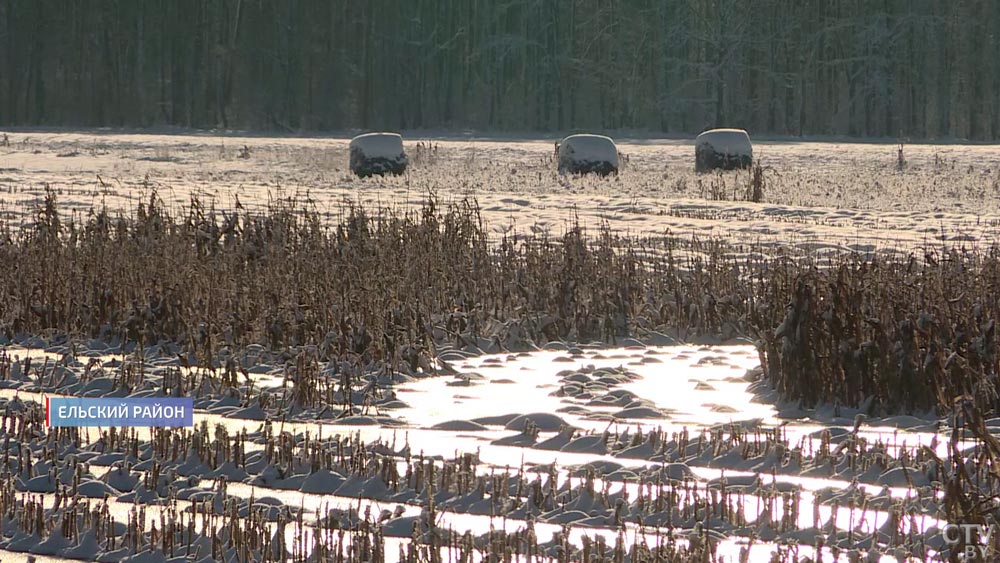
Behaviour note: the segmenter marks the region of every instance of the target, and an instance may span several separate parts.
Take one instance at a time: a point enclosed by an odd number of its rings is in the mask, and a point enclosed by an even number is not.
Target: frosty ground
[[[726,201],[745,190],[746,174],[695,175],[692,140],[618,139],[619,149],[628,158],[620,175],[606,179],[565,177],[557,174],[553,140],[496,140],[405,137],[412,166],[405,177],[358,180],[348,172],[347,138],[283,138],[194,135],[148,135],[20,132],[8,133],[8,145],[0,147],[0,187],[6,220],[24,222],[28,203],[39,201],[47,185],[61,195],[60,202],[83,213],[96,205],[128,210],[153,189],[171,205],[187,203],[192,195],[214,201],[221,210],[233,205],[254,206],[276,197],[310,198],[319,210],[336,216],[345,200],[406,209],[418,204],[431,193],[447,201],[474,196],[492,229],[499,233],[514,231],[561,233],[574,220],[592,228],[606,221],[614,230],[638,235],[687,234],[810,248],[823,247],[864,250],[876,246],[909,246],[961,241],[996,241],[1000,208],[1000,147],[987,145],[905,145],[903,169],[899,170],[896,144],[816,142],[755,142],[755,157],[768,168],[765,203]]]
[[[924,412],[872,421],[847,408],[803,409],[779,402],[755,380],[756,352],[748,343],[683,345],[663,336],[660,340],[621,342],[615,348],[553,343],[543,351],[494,355],[439,348],[448,375],[384,381],[386,391],[363,415],[337,419],[318,410],[291,412],[261,398],[260,389],[282,393],[287,365],[273,350],[247,350],[237,359],[250,376],[238,395],[206,392],[199,400],[196,422],[222,423],[231,435],[213,438],[225,442],[247,429],[241,460],[189,451],[173,457],[146,445],[138,455],[96,444],[79,451],[58,450],[57,460],[11,469],[18,491],[33,491],[52,507],[59,481],[74,481],[84,494],[115,499],[111,510],[124,522],[132,502],[149,506],[148,519],[165,499],[199,499],[220,512],[268,496],[263,513],[303,510],[313,522],[336,517],[348,529],[371,507],[389,537],[402,541],[433,526],[481,535],[493,528],[534,530],[544,554],[559,552],[562,532],[577,546],[585,535],[613,540],[622,532],[630,541],[676,535],[682,542],[713,540],[728,560],[768,561],[775,550],[851,561],[859,545],[890,562],[940,549],[939,469],[927,452],[941,452],[947,430]],[[893,249],[908,251],[945,244],[993,243],[1000,220],[1000,146],[907,145],[901,169],[895,144],[758,141],[754,153],[768,168],[764,203],[730,201],[744,189],[746,174],[694,175],[691,141],[618,140],[627,163],[619,176],[605,179],[558,176],[551,141],[406,138],[412,167],[405,177],[358,180],[347,171],[347,139],[13,132],[0,150],[0,182],[4,219],[14,226],[30,226],[32,207],[52,189],[63,207],[81,215],[101,204],[127,213],[153,190],[178,209],[193,196],[214,202],[219,211],[263,206],[269,198],[296,197],[337,218],[345,200],[399,209],[417,208],[430,194],[448,202],[473,197],[494,233],[561,232],[577,221],[593,231],[605,223],[614,231],[642,236],[691,235],[765,244],[776,252]],[[170,345],[131,350],[116,342],[23,338],[4,346],[8,412],[19,412],[40,393],[108,395],[122,366],[142,361],[144,391],[152,392],[184,364]],[[323,451],[375,451],[393,464],[401,482],[386,486],[387,466],[373,468],[310,455],[308,431]],[[45,542],[24,534],[5,537],[7,549],[80,557],[80,545]],[[265,417],[292,433],[291,461],[270,459]],[[450,478],[425,478],[429,464]],[[108,559],[131,553],[104,552]]]
[[[699,538],[705,525],[724,560],[768,561],[783,544],[801,545],[802,555],[817,547],[830,558],[837,549],[846,559],[860,547],[899,556],[940,548],[936,473],[942,469],[919,453],[924,446],[940,452],[933,420],[905,416],[859,422],[854,411],[781,412],[752,381],[757,352],[750,346],[644,346],[636,343],[626,348],[548,346],[551,351],[458,359],[459,351],[447,351],[458,373],[399,381],[368,414],[318,423],[313,412],[268,416],[275,424],[261,427],[265,414],[248,391],[200,394],[196,423],[222,424],[186,449],[140,448],[137,456],[109,444],[106,436],[79,449],[60,449],[55,460],[11,467],[15,490],[32,492],[50,507],[58,502],[60,483],[71,484],[81,498],[111,498],[110,513],[127,522],[133,503],[148,507],[145,517],[155,524],[161,511],[171,506],[223,515],[259,511],[277,521],[286,510],[318,523],[335,516],[344,528],[356,527],[367,511],[379,517],[385,537],[399,541],[437,529],[486,535],[493,526],[512,531],[530,528],[538,538],[540,554],[556,555],[562,532],[613,542],[622,529],[634,542],[674,536],[684,542]],[[114,371],[140,356],[148,371],[142,388],[154,393],[179,359],[162,345],[122,356],[92,340],[74,350],[33,340],[7,347],[7,353],[17,359],[4,370],[8,413],[48,395],[117,396]],[[289,466],[268,455],[279,428],[330,452],[348,451],[345,461],[310,466],[307,445]],[[254,352],[241,356],[259,390],[281,392],[286,367]],[[41,543],[22,532],[3,541],[5,548],[74,557],[82,553],[73,541]],[[395,479],[350,462],[360,451],[374,451],[395,465]],[[102,561],[133,554],[120,550],[101,552]],[[22,375],[28,357],[37,366],[34,378]],[[213,433],[225,450],[205,442]],[[233,447],[228,439],[242,435],[243,446]],[[419,475],[434,482],[433,495]],[[299,530],[287,529],[289,546]],[[435,500],[428,517],[427,495]],[[444,473],[435,483],[432,471]]]

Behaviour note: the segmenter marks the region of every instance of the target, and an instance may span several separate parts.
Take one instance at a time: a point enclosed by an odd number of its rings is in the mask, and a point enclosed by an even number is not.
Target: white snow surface
[[[696,145],[699,146],[706,144],[711,145],[716,152],[729,155],[752,156],[752,145],[749,136],[745,130],[739,129],[714,129],[701,133],[696,139]]]
[[[470,356],[455,362],[454,368],[475,384],[452,387],[446,377],[426,377],[394,388],[404,406],[390,414],[407,424],[404,428],[371,426],[334,428],[315,422],[289,422],[285,428],[292,433],[311,432],[313,436],[355,435],[367,441],[382,438],[381,454],[400,461],[414,452],[444,460],[471,453],[476,475],[490,475],[522,467],[529,474],[555,474],[562,501],[551,511],[541,511],[530,524],[544,542],[565,525],[571,526],[570,542],[578,547],[581,535],[611,537],[621,532],[613,521],[610,506],[619,506],[626,518],[633,518],[641,480],[683,479],[702,489],[723,485],[742,488],[743,512],[753,530],[768,533],[772,540],[754,541],[743,561],[763,563],[773,560],[774,540],[792,543],[815,560],[821,557],[813,547],[817,529],[836,530],[839,548],[864,541],[842,537],[850,529],[860,537],[880,531],[889,519],[888,505],[905,506],[918,511],[903,524],[918,534],[943,525],[936,515],[935,488],[911,452],[922,444],[944,453],[948,429],[937,430],[931,417],[865,418],[855,429],[857,410],[835,408],[803,412],[797,404],[768,402],[768,394],[757,394],[747,371],[760,364],[756,350],[750,345],[648,346],[629,340],[626,348],[568,347],[562,342],[536,353]],[[416,497],[401,497],[380,478],[342,467],[294,472],[281,488],[272,488],[273,481],[226,475],[225,496],[272,507],[302,508],[307,519],[346,508],[387,514],[383,530],[387,537],[408,538],[425,513]],[[788,444],[821,441],[823,431],[846,441],[856,435],[870,445],[882,440],[886,468],[874,463],[868,471],[845,460],[821,464],[798,458],[772,449],[746,450],[747,442],[700,445],[701,430],[751,429],[748,437],[780,427]],[[523,513],[495,505],[488,496],[442,491],[439,509],[440,529],[481,534],[498,525],[513,532],[529,525]],[[767,498],[777,490],[802,493],[796,511],[780,534],[771,528]],[[77,546],[55,534],[43,543],[38,537],[19,538],[6,549],[67,556],[81,554]],[[724,528],[718,532],[722,560],[736,561],[747,542],[748,529]],[[196,423],[225,424],[231,436],[245,428],[253,434],[259,422],[228,419],[198,409]],[[657,419],[629,419],[616,413],[628,400],[661,412]],[[642,509],[654,523],[646,532],[652,540],[671,531],[656,527],[673,509]],[[438,425],[447,420],[483,421],[480,428],[442,432]],[[144,349],[150,370],[160,369],[177,358]],[[149,551],[125,551],[113,558],[105,552],[100,560],[148,560]],[[17,358],[37,357],[52,345],[30,351],[15,344],[6,350]],[[128,516],[132,501],[112,501],[112,514],[119,522]],[[40,393],[5,390],[0,397],[38,402]],[[147,521],[157,521],[156,494],[138,500],[145,506]],[[608,487],[596,494],[581,478],[593,472]],[[202,499],[222,508],[224,494],[205,489]],[[652,433],[664,431],[673,443],[669,448],[649,440]],[[678,434],[691,432],[690,447],[677,446]],[[531,418],[535,429],[526,433],[517,418]],[[54,493],[37,493],[49,507],[55,503]],[[910,448],[905,473],[898,448]],[[275,466],[250,463],[261,476]],[[107,344],[79,351],[104,355]],[[690,506],[692,499],[680,494],[676,508]],[[823,561],[850,562],[823,552]],[[251,440],[250,460],[262,444]],[[681,522],[681,532],[690,533],[691,521]],[[387,555],[398,551],[396,544],[386,544]],[[865,508],[858,508],[859,495],[866,495]],[[40,563],[62,563],[57,559],[40,558]],[[285,539],[291,543],[294,530],[289,526]],[[70,369],[85,370],[82,362]]]
[[[566,137],[559,143],[559,158],[568,158],[578,162],[608,162],[617,167],[619,162],[617,148],[613,140],[607,136],[590,134],[579,134]]]
[[[353,138],[349,145],[351,150],[358,149],[368,158],[381,158],[394,159],[399,157],[404,154],[404,150],[401,135],[396,133],[382,132],[374,132],[360,135]]]

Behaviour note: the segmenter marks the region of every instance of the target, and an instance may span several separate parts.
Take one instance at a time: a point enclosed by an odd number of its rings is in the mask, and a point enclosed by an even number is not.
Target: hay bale
[[[612,173],[617,174],[619,166],[619,157],[616,145],[613,140],[606,136],[589,134],[579,134],[566,137],[558,144],[559,172],[577,174],[595,173],[604,176]]]
[[[729,170],[750,168],[752,164],[752,146],[749,136],[745,130],[739,129],[716,129],[702,132],[696,139],[696,172],[704,172],[716,169]]]
[[[351,170],[360,177],[368,177],[376,174],[383,175],[390,173],[397,176],[404,172],[408,164],[408,160],[403,147],[401,135],[395,133],[379,132],[361,134],[353,138],[349,144]]]

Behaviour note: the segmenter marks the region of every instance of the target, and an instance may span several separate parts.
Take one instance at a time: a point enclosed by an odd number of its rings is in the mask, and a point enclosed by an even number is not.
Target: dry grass
[[[998,413],[997,378],[998,370],[996,320],[1000,311],[996,296],[1000,281],[1000,251],[995,247],[982,251],[943,250],[899,260],[846,255],[830,269],[805,268],[794,264],[773,264],[764,283],[760,283],[758,297],[773,306],[755,310],[763,314],[756,319],[769,378],[783,394],[811,405],[824,401],[848,405],[870,404],[873,411],[923,411],[937,407],[948,413],[957,398],[968,398],[984,413]]]
[[[726,322],[731,332],[740,325],[739,297],[720,304],[718,299],[740,289],[722,261],[722,247],[704,243],[709,259],[674,256],[678,246],[672,242],[647,243],[602,232],[593,237],[575,227],[559,238],[504,238],[492,245],[474,203],[464,202],[440,210],[432,198],[418,213],[374,213],[349,204],[335,225],[325,227],[319,213],[305,205],[273,200],[267,213],[216,211],[194,199],[180,217],[171,216],[154,194],[129,217],[113,216],[101,209],[90,213],[83,224],[63,221],[52,193],[36,210],[32,229],[5,231],[0,260],[9,265],[0,276],[3,315],[0,327],[7,335],[56,333],[122,339],[150,345],[160,340],[178,341],[206,361],[222,348],[260,343],[274,349],[315,343],[322,359],[354,357],[366,364],[375,361],[412,362],[442,340],[458,346],[478,345],[483,338],[524,339],[542,343],[549,340],[607,340],[666,325],[688,328],[690,334],[716,334]]]
[[[314,344],[318,360],[345,359],[362,369],[385,364],[407,372],[428,366],[438,346],[483,350],[522,349],[554,340],[615,342],[617,338],[664,332],[687,338],[751,336],[757,338],[768,377],[784,396],[812,405],[822,402],[868,406],[872,412],[950,409],[957,397],[967,397],[985,414],[998,412],[996,322],[1000,309],[995,297],[1000,284],[1000,250],[945,249],[901,258],[843,253],[823,260],[767,254],[763,249],[672,237],[640,240],[573,227],[560,237],[503,237],[493,243],[474,202],[466,201],[441,209],[431,196],[418,212],[369,211],[349,203],[331,226],[309,205],[273,200],[266,212],[218,211],[193,199],[180,216],[170,215],[154,193],[127,218],[96,209],[82,224],[64,222],[52,193],[35,211],[33,229],[3,231],[0,280],[0,328],[6,335],[60,333],[148,343],[176,341],[207,366],[223,347],[236,349],[257,343],[273,349]]]

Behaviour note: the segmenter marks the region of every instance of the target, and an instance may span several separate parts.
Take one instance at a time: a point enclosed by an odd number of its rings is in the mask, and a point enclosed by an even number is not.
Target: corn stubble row
[[[632,491],[612,488],[608,473],[585,464],[567,474],[553,465],[544,469],[483,467],[476,454],[456,453],[454,458],[427,457],[393,441],[364,442],[359,437],[280,433],[269,423],[252,432],[230,433],[224,426],[153,430],[148,441],[133,429],[100,431],[96,440],[80,429],[45,430],[42,408],[15,400],[1,405],[0,433],[8,446],[0,486],[0,544],[9,549],[71,554],[88,545],[106,561],[148,551],[197,560],[382,561],[391,547],[386,538],[399,538],[400,561],[466,560],[482,556],[492,560],[581,561],[715,561],[719,542],[726,535],[737,535],[753,542],[785,537],[809,548],[827,546],[834,552],[906,553],[925,561],[932,534],[920,534],[917,524],[937,501],[937,490],[916,486],[908,498],[874,497],[855,487],[815,492],[812,521],[802,518],[803,490],[788,483],[717,479],[708,482],[656,468],[634,479]],[[294,501],[277,505],[227,493],[227,482],[236,481],[232,472],[211,479],[209,468],[240,468],[257,477],[247,482],[270,489],[284,488],[268,468],[277,467],[283,475],[343,475],[345,487],[367,491],[345,508],[320,507],[309,517]],[[731,444],[753,457],[755,448],[793,450],[780,428],[743,428],[725,425],[696,437],[684,432],[605,435],[618,448],[647,446],[668,451],[720,451]],[[590,535],[571,542],[565,525],[549,540],[540,540],[535,528],[564,521],[572,515],[591,515],[588,526],[614,530],[612,535]],[[479,534],[458,530],[439,520],[445,514],[492,516],[512,526]],[[101,480],[117,487],[134,479],[131,493],[117,498],[83,493],[95,478],[90,468],[109,464],[112,468]],[[857,459],[876,459],[880,446],[854,435],[848,448]],[[420,517],[401,517],[402,512],[371,510],[369,499],[418,509]],[[852,515],[849,529],[835,518],[820,519],[819,505]],[[54,501],[32,491],[45,479],[53,483]],[[810,561],[778,548],[772,561]],[[877,519],[879,512],[887,514],[886,524],[864,532],[864,522]],[[829,456],[828,436],[818,446]]]
[[[36,404],[23,404],[5,403],[0,430],[9,447],[0,485],[0,545],[9,550],[114,560],[133,555],[163,554],[158,560],[177,557],[198,561],[385,561],[390,550],[399,549],[399,562],[487,559],[501,561],[659,561],[666,562],[711,561],[719,539],[701,530],[680,540],[653,526],[641,534],[619,522],[616,539],[599,536],[570,541],[567,527],[545,542],[537,537],[530,519],[515,532],[496,528],[479,535],[441,525],[437,516],[451,509],[448,502],[479,498],[479,515],[485,502],[494,505],[498,514],[517,506],[534,507],[534,513],[586,499],[605,508],[616,504],[590,473],[575,483],[556,477],[554,468],[546,476],[519,471],[480,473],[475,454],[457,454],[455,459],[437,461],[381,441],[366,443],[353,436],[328,438],[284,432],[276,436],[268,424],[259,432],[229,435],[221,424],[212,430],[205,423],[193,430],[156,429],[148,442],[134,431],[106,430],[93,443],[80,429],[59,429],[46,433],[43,410]],[[316,516],[306,517],[300,507],[280,505],[281,510],[227,494],[225,477],[216,479],[211,496],[184,497],[181,482],[198,484],[187,477],[194,459],[217,465],[281,464],[285,469],[313,475],[330,470],[347,475],[352,482],[376,482],[398,502],[420,507],[421,518],[406,521],[407,527],[395,547],[386,541],[394,514],[375,514],[358,499],[356,508],[318,510]],[[732,509],[738,494],[716,498],[708,505],[695,483],[658,480],[644,484],[635,503],[642,512],[671,511],[679,518],[709,518]],[[84,497],[83,480],[92,478],[89,465],[112,461],[109,483],[122,482],[122,475],[140,476],[134,490],[156,489],[156,496],[126,501]],[[56,484],[54,497],[24,492],[25,484],[49,477]],[[249,442],[265,448],[246,451]],[[770,506],[780,501],[780,496],[770,495]],[[89,462],[76,461],[86,455]]]
[[[97,208],[81,221],[65,221],[52,194],[37,208],[32,228],[3,227],[0,243],[0,334],[65,334],[149,343],[175,341],[207,365],[222,350],[260,343],[272,349],[315,344],[322,360],[349,359],[364,367],[384,365],[401,370],[425,368],[438,347],[497,350],[530,348],[554,340],[614,342],[621,337],[643,338],[657,331],[691,338],[748,336],[757,342],[767,378],[788,398],[812,407],[821,402],[867,406],[872,413],[937,409],[948,413],[958,398],[971,401],[987,416],[997,411],[997,332],[1000,249],[940,248],[906,256],[842,254],[819,261],[806,256],[781,256],[772,249],[737,248],[720,242],[670,237],[640,239],[618,236],[605,229],[591,234],[571,225],[561,237],[514,237],[491,241],[474,203],[466,201],[443,207],[431,200],[417,213],[371,212],[349,204],[333,222],[302,203],[273,200],[266,212],[220,211],[193,200],[187,208],[172,216],[154,194],[130,216],[114,216]]]
[[[67,221],[51,193],[34,211],[35,222],[28,228],[2,227],[0,248],[0,329],[8,339],[20,334],[66,334],[149,344],[164,340],[178,343],[195,359],[209,367],[221,351],[260,343],[273,350],[312,344],[324,359],[352,362],[363,369],[427,370],[438,347],[490,350],[528,349],[552,340],[605,341],[663,333],[712,338],[746,335],[757,341],[766,378],[787,398],[811,407],[822,402],[865,407],[872,413],[907,411],[953,413],[956,428],[968,428],[981,442],[974,458],[952,447],[951,470],[944,478],[946,513],[965,522],[985,519],[999,479],[989,471],[1000,455],[984,421],[997,412],[997,291],[1000,278],[1000,249],[933,248],[908,257],[846,254],[820,260],[709,241],[676,238],[640,239],[617,236],[604,228],[592,234],[571,226],[562,237],[507,237],[492,241],[474,203],[463,202],[442,207],[432,199],[415,214],[348,206],[332,221],[297,201],[273,201],[266,211],[218,210],[194,200],[182,211],[171,214],[154,193],[128,217],[95,209],[82,220]],[[26,498],[17,510],[37,511]]]

